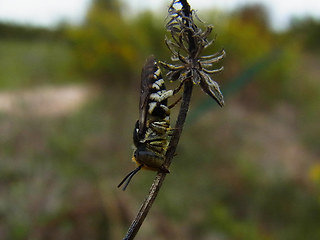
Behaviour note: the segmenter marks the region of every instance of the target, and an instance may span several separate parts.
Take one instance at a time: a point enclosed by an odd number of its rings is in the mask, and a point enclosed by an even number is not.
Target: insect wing
[[[140,94],[139,113],[139,136],[143,136],[146,130],[146,125],[148,109],[149,97],[151,93],[152,83],[153,85],[154,79],[154,72],[156,69],[155,60],[154,56],[150,56],[147,60],[142,70],[141,77],[141,85],[140,90],[141,90]]]

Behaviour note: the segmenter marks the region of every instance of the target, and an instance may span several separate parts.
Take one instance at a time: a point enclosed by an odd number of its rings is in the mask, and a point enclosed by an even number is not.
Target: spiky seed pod
[[[220,106],[224,106],[224,99],[217,82],[212,79],[212,75],[216,74],[222,71],[223,67],[215,69],[214,65],[224,58],[226,54],[224,50],[208,56],[201,56],[203,50],[212,44],[215,41],[207,39],[213,30],[213,26],[209,25],[203,30],[196,25],[194,21],[194,17],[201,21],[192,9],[187,15],[180,5],[180,0],[173,0],[168,10],[169,18],[166,28],[170,33],[170,39],[166,37],[165,42],[168,48],[171,52],[171,60],[177,63],[173,64],[169,64],[164,62],[159,62],[163,67],[168,70],[167,77],[169,80],[174,81],[178,80],[182,82],[191,79],[194,84],[199,84],[203,91],[215,100]]]

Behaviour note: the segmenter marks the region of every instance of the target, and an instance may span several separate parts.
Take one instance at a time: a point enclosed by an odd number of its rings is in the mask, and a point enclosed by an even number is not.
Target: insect
[[[139,109],[139,120],[136,122],[133,133],[133,141],[136,148],[133,155],[132,160],[137,164],[137,168],[130,172],[120,183],[117,187],[121,187],[124,184],[123,190],[125,190],[132,178],[139,170],[144,169],[155,171],[169,172],[169,170],[163,165],[172,129],[170,127],[170,108],[173,106],[168,106],[168,98],[174,94],[174,90],[167,90],[159,68],[154,56],[150,56],[147,60],[142,70],[141,79],[141,87]]]

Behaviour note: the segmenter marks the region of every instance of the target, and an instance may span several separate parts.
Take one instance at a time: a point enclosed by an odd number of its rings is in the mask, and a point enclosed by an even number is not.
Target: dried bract
[[[171,60],[178,63],[174,64],[170,64],[163,62],[159,62],[163,67],[168,70],[167,77],[172,81],[178,80],[182,82],[191,79],[194,84],[199,84],[203,91],[213,98],[222,107],[224,104],[223,96],[217,83],[213,80],[211,76],[222,71],[223,67],[215,69],[212,67],[226,56],[226,54],[224,50],[208,56],[201,56],[203,50],[212,44],[215,40],[208,40],[208,36],[212,33],[213,27],[209,24],[204,30],[198,27],[194,22],[194,17],[201,21],[193,10],[186,14],[185,10],[180,5],[180,1],[174,0],[170,6],[168,11],[169,15],[169,19],[166,28],[170,33],[170,39],[166,37],[165,42],[168,48],[172,52]]]

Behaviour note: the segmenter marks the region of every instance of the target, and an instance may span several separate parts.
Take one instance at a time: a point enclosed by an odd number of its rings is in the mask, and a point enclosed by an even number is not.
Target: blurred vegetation
[[[130,162],[133,124],[138,116],[138,90],[141,67],[147,56],[153,54],[159,59],[167,59],[169,53],[164,44],[164,17],[147,12],[134,16],[127,16],[120,2],[96,0],[92,4],[83,23],[78,26],[62,26],[54,30],[0,23],[0,165],[0,235],[2,239],[47,239],[121,239],[147,191],[154,176],[153,172],[144,172],[137,175],[125,193],[116,189],[116,185],[133,166]],[[240,8],[231,13],[208,10],[203,13],[199,12],[200,18],[215,25],[216,42],[208,52],[226,49],[225,70],[217,79],[226,95],[226,107],[219,110],[207,104],[207,97],[196,88],[190,112],[192,119],[185,128],[171,172],[137,239],[281,240],[320,239],[320,147],[319,109],[320,103],[320,61],[318,40],[320,21],[312,18],[295,19],[288,30],[277,33],[270,27],[268,13],[260,4]],[[81,84],[89,89],[93,85],[98,88],[81,108],[67,114],[54,117],[45,117],[38,114],[8,113],[2,109],[3,91],[19,98],[19,90],[48,85],[62,85],[72,83]]]
[[[49,29],[38,27],[19,25],[11,23],[0,23],[0,64],[1,68],[0,75],[0,89],[18,89],[22,88],[48,84],[61,84],[73,82],[78,82],[84,80],[83,76],[77,73],[75,61],[75,57],[65,33],[66,31],[65,26],[61,25],[58,29]]]
[[[70,48],[66,42],[58,41],[34,40],[30,41],[26,41],[23,39],[0,39],[0,63],[2,70],[0,73],[0,88],[5,89],[17,89],[26,87],[30,87],[38,85],[53,84],[60,84],[72,82],[78,82],[84,79],[81,75],[76,73],[75,64],[75,58]]]
[[[151,52],[160,57],[164,55],[162,52],[164,48],[163,42],[164,28],[151,13],[145,13],[132,20],[124,19],[121,12],[121,5],[116,1],[94,1],[88,12],[84,25],[79,28],[74,28],[69,31],[69,36],[77,61],[79,67],[82,71],[90,76],[94,76],[106,83],[122,82],[128,79],[132,81],[139,73],[141,69],[136,66],[141,66],[145,59]]]
[[[296,37],[300,39],[299,40],[303,42],[303,46],[306,50],[313,51],[317,51],[319,54],[320,47],[317,40],[318,39],[320,38],[320,21],[311,17],[305,17],[307,18],[299,19],[293,19],[291,24],[290,31],[289,31],[291,35]]]
[[[12,39],[28,41],[44,39],[42,40],[55,40],[59,38],[59,37],[63,37],[62,28],[58,29],[51,29],[39,27],[27,26],[28,27],[15,24],[8,22],[0,22],[0,34],[1,32],[0,38],[1,40],[5,39],[14,40]]]

